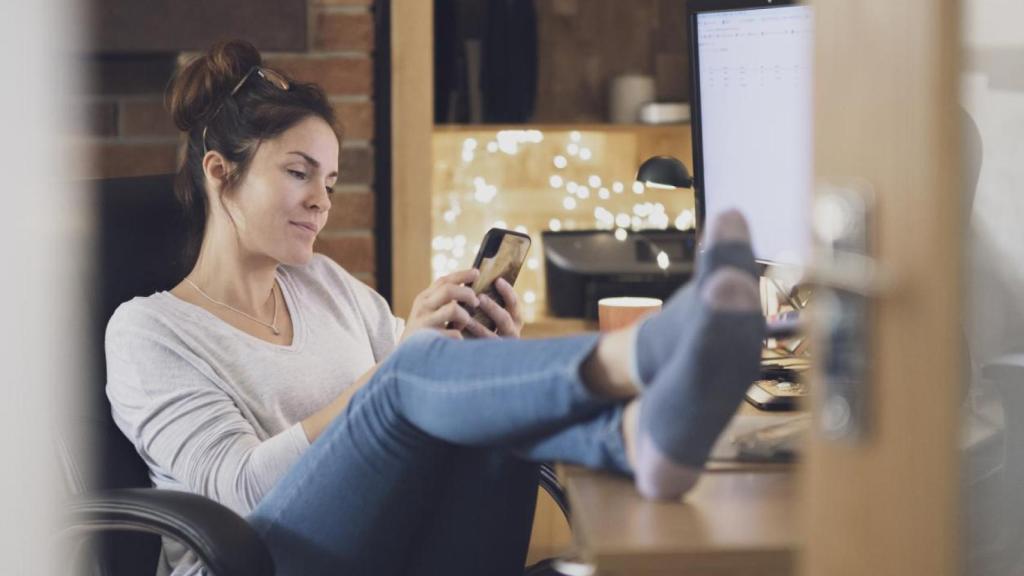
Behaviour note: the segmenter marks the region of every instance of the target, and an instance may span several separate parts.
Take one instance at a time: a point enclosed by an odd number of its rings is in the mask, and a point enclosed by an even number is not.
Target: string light
[[[513,155],[517,153],[519,140],[517,131],[499,131],[496,136],[499,149],[506,154]]]
[[[543,172],[540,172],[539,191],[554,190],[562,191],[562,218],[550,218],[545,229],[541,220],[525,219],[513,229],[524,234],[535,228],[558,232],[577,228],[607,230],[618,242],[626,242],[633,231],[649,229],[665,229],[673,225],[681,230],[692,229],[696,221],[692,208],[676,212],[673,198],[668,207],[653,200],[662,198],[660,191],[650,190],[640,181],[605,179],[609,174],[596,165],[579,163],[592,161],[595,152],[583,144],[580,130],[559,133],[549,145],[554,172],[548,172],[549,189],[543,186]],[[479,233],[476,227],[492,218],[509,216],[506,206],[491,214],[484,205],[495,205],[498,194],[520,186],[518,177],[513,181],[508,178],[509,171],[490,163],[473,164],[478,153],[533,154],[529,146],[544,141],[545,134],[538,130],[498,130],[498,131],[456,135],[450,141],[454,146],[451,160],[440,158],[434,163],[444,172],[452,171],[463,184],[452,186],[447,193],[447,207],[442,203],[438,214],[449,227],[441,227],[448,234],[432,237],[430,267],[435,278],[466,265],[466,256],[471,257],[480,247],[468,245],[467,236],[474,239]],[[525,269],[532,272],[523,278],[523,303],[532,305],[544,297],[537,289],[541,266],[540,256],[527,259]],[[610,201],[613,194],[622,194],[631,190],[636,195],[649,194],[648,198],[636,198],[637,202]],[[667,254],[655,248],[657,266],[666,271],[672,264]],[[512,229],[504,220],[495,220],[492,227]],[[464,219],[459,203],[471,200]],[[608,144],[604,139],[598,138],[586,144]],[[523,311],[529,315],[534,305]],[[535,177],[527,175],[531,185]],[[666,214],[670,209],[676,216]],[[455,234],[462,227],[463,233]]]
[[[465,163],[471,162],[474,158],[476,149],[478,145],[478,141],[474,138],[468,138],[463,141],[462,154],[462,158]]]
[[[496,135],[497,144],[496,148],[510,155],[516,155],[521,144],[534,144],[542,142],[544,137],[542,132],[538,130],[500,130]],[[492,148],[488,146],[489,151]]]
[[[694,228],[695,223],[695,219],[692,211],[683,209],[677,217],[674,223],[675,227],[680,230],[688,230]]]
[[[482,177],[476,177],[473,182],[475,187],[474,198],[477,201],[483,204],[490,203],[498,193],[497,187],[493,185],[488,185]]]

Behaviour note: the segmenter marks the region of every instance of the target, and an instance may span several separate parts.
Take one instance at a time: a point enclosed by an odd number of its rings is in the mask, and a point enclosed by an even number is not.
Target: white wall
[[[965,0],[964,44],[965,48],[965,70],[963,76],[963,103],[978,125],[982,137],[984,154],[974,207],[970,237],[972,242],[967,253],[968,338],[976,362],[1010,350],[1024,350],[1024,23],[1024,3],[1020,0]]]

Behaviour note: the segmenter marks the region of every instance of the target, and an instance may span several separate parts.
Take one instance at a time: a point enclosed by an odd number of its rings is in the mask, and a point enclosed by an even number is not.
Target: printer
[[[621,296],[642,296],[666,299],[690,278],[693,272],[696,237],[694,230],[644,230],[629,233],[620,241],[611,230],[580,230],[576,231],[542,231],[542,240],[545,260],[546,292],[549,314],[556,317],[597,319],[598,300],[606,297]],[[660,253],[665,255],[659,264]]]

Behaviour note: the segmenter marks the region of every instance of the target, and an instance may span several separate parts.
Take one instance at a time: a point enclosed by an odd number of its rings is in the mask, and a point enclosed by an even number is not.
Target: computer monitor
[[[805,266],[810,252],[810,207],[812,188],[812,8],[786,0],[690,0],[688,4],[694,172],[698,226],[726,209],[737,208],[745,215],[751,227],[755,255],[759,262]]]

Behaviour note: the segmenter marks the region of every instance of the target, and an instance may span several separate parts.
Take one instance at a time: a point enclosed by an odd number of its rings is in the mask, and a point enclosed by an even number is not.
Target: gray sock
[[[759,293],[754,279],[732,266],[711,273],[696,295],[689,317],[677,324],[673,334],[674,350],[657,369],[654,378],[641,397],[635,473],[637,487],[643,495],[652,498],[677,498],[690,487],[704,464],[715,441],[736,410],[746,390],[758,375],[764,322],[759,303]]]
[[[736,213],[729,212],[715,220],[707,235],[708,246],[698,259],[694,278],[674,294],[663,307],[663,311],[644,320],[635,331],[634,353],[631,365],[633,380],[637,385],[644,387],[650,384],[660,366],[665,363],[678,347],[679,339],[686,336],[680,328],[689,321],[699,307],[697,295],[700,289],[714,272],[727,267],[733,267],[742,271],[754,278],[758,278],[758,268],[749,244],[749,233],[743,218]]]

